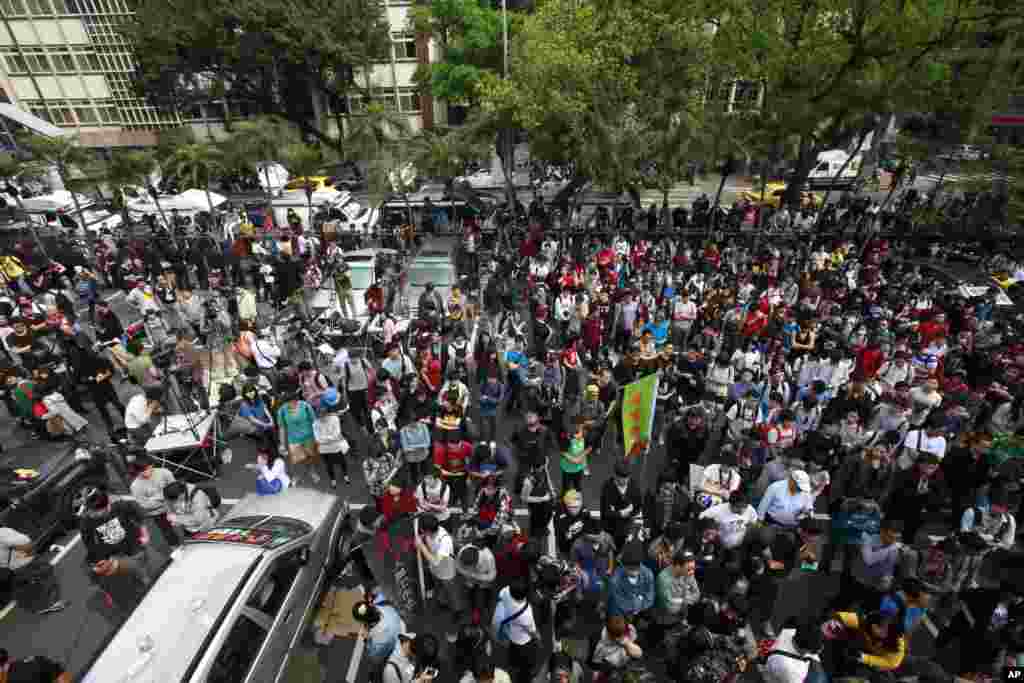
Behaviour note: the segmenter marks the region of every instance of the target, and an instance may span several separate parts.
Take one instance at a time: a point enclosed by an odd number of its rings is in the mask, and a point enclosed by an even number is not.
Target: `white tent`
[[[161,208],[167,213],[176,208],[179,212],[188,213],[193,213],[201,211],[209,211],[209,203],[204,191],[197,189],[189,189],[178,195],[162,195],[159,199]],[[128,211],[136,213],[149,214],[158,213],[158,207],[151,197],[147,195],[127,202]],[[209,196],[215,208],[224,204],[227,200],[224,196],[210,191]]]
[[[265,192],[269,192],[275,194],[279,193],[288,182],[290,175],[287,169],[279,163],[271,161],[261,162],[257,164],[257,177],[261,187]]]
[[[49,211],[68,210],[75,210],[74,199],[71,192],[66,190],[58,190],[48,194],[24,199],[23,204],[26,212],[33,213],[41,213]],[[78,194],[77,198],[80,206],[84,208],[94,204],[94,200],[83,194]]]

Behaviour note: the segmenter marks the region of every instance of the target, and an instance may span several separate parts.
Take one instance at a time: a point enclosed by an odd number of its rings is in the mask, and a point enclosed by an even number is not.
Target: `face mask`
[[[638,583],[639,579],[639,575],[629,574],[627,574],[626,577],[629,583],[634,585]]]

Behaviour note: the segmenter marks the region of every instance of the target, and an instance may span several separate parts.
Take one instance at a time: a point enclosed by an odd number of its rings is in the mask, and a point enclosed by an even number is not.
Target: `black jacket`
[[[613,536],[620,536],[625,532],[633,517],[641,514],[643,510],[643,493],[636,481],[632,477],[624,494],[619,491],[613,478],[609,478],[604,484],[601,490],[600,502],[602,523],[604,529]],[[621,511],[632,505],[632,512],[630,516],[622,518]]]

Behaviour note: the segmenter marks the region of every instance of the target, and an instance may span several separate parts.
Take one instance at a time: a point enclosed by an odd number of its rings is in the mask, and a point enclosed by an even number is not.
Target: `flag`
[[[642,451],[649,443],[652,437],[653,426],[658,388],[659,376],[655,373],[625,386],[623,397],[622,423],[625,451],[627,455]]]

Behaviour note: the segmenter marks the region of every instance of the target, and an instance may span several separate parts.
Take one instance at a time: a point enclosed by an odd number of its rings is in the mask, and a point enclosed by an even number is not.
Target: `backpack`
[[[804,662],[809,664],[808,672],[802,683],[827,683],[829,676],[824,670],[821,663],[817,660],[781,650],[771,650],[763,657],[766,664],[769,657],[777,655]]]
[[[524,602],[524,605],[514,613],[505,618],[499,623],[496,626],[492,624],[492,636],[495,643],[501,645],[509,643],[510,639],[508,628],[509,624],[514,621],[526,611],[530,607],[529,602]]]
[[[209,501],[211,510],[218,511],[222,502],[222,498],[219,491],[213,484],[205,483],[201,483],[192,485],[192,489],[187,493],[187,500],[190,505],[197,491],[201,491],[205,493]]]

